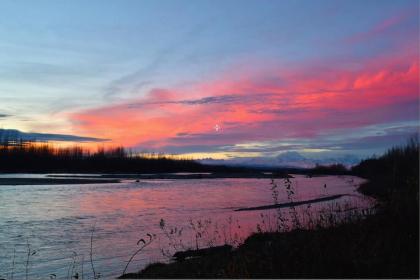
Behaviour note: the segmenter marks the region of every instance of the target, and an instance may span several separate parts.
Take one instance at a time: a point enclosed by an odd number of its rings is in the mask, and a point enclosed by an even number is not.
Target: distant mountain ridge
[[[251,167],[290,167],[307,168],[311,168],[317,165],[321,165],[342,164],[348,167],[355,165],[360,162],[361,159],[356,156],[352,155],[344,155],[335,157],[315,158],[310,158],[306,157],[299,153],[294,151],[290,151],[281,154],[275,157],[253,157],[235,158],[226,160],[204,159],[198,161],[205,164],[218,165],[240,166]]]

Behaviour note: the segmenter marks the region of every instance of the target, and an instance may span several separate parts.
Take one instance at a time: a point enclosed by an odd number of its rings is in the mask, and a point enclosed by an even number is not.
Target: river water
[[[277,203],[281,203],[314,199],[339,194],[345,195],[336,200],[309,205],[295,207],[301,216],[315,214],[326,208],[330,209],[337,208],[341,210],[370,208],[373,204],[373,200],[358,193],[356,189],[363,180],[357,177],[343,176],[327,176],[308,178],[302,175],[295,175],[291,182],[292,195],[286,191],[284,179],[273,180],[278,187],[274,188],[270,179],[206,179],[142,180],[138,182],[134,180],[125,180],[117,184],[46,185],[0,186],[0,278],[25,278],[27,273],[29,279],[67,278],[77,274],[87,279],[93,277],[92,264],[97,276],[107,278],[120,276],[130,256],[139,247],[137,243],[139,239],[149,240],[148,232],[154,237],[152,243],[136,256],[129,266],[127,272],[137,271],[149,263],[157,261],[167,261],[169,256],[178,250],[197,247],[201,248],[226,243],[237,245],[258,228],[268,230],[276,226],[277,210],[268,210],[236,212],[235,209],[273,204],[273,189],[278,191]],[[13,175],[0,175],[0,177],[42,177],[47,175]],[[291,210],[286,208],[281,210],[286,217]]]

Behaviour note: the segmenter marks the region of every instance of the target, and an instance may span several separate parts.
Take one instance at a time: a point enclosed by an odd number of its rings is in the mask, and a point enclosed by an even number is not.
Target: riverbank
[[[196,173],[192,172],[178,173],[166,173],[144,174],[110,174],[86,175],[48,175],[48,177],[53,178],[90,178],[113,179],[128,179],[135,180],[166,179],[173,180],[178,179],[217,179],[240,178],[251,178],[264,179],[281,178],[293,178],[293,176],[283,172],[266,172],[249,171],[245,172],[220,172]]]
[[[223,173],[218,172],[214,173],[167,173],[145,174],[88,174],[84,175],[76,174],[68,174],[64,175],[60,174],[51,174],[47,175],[43,178],[29,177],[26,178],[18,177],[20,175],[15,173],[18,178],[13,178],[13,174],[7,177],[0,177],[0,185],[55,185],[78,184],[96,184],[101,183],[105,184],[112,183],[119,183],[123,180],[132,180],[141,183],[141,180],[163,180],[208,179],[231,179],[235,178],[240,179],[252,179],[291,178],[293,177],[285,173],[252,172],[240,173]]]
[[[12,185],[10,186],[17,185],[54,185],[77,184],[103,184],[114,183],[118,183],[121,181],[118,179],[95,179],[91,178],[87,179],[77,178],[0,178],[0,185]]]
[[[397,238],[405,228],[390,228],[385,216],[376,216],[365,220],[332,228],[312,231],[306,230],[298,230],[287,233],[261,233],[252,235],[237,249],[228,254],[214,254],[209,256],[179,261],[168,264],[152,264],[137,274],[125,274],[123,278],[373,278],[418,278],[418,240],[413,235],[405,234]],[[401,223],[394,226],[400,227]]]

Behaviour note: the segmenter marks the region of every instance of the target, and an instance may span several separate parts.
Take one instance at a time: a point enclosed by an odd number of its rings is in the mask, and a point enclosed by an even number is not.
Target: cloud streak
[[[36,141],[42,141],[40,142],[49,141],[58,141],[81,142],[79,143],[88,142],[104,142],[109,140],[107,139],[98,138],[92,137],[87,137],[74,135],[58,134],[34,133],[36,132],[22,132],[18,130],[10,129],[0,129],[0,143],[13,140]]]
[[[405,9],[386,19],[385,19],[377,24],[369,30],[364,32],[361,32],[352,36],[345,41],[352,44],[359,43],[363,41],[371,40],[378,37],[383,33],[389,32],[389,30],[402,24],[411,19],[418,20],[418,9]]]

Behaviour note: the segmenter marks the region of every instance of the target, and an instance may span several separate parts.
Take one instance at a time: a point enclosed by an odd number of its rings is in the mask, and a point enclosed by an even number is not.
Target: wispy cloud
[[[418,20],[419,11],[417,6],[417,9],[406,9],[399,12],[395,14],[390,17],[385,19],[378,23],[370,29],[366,31],[355,34],[347,39],[346,42],[353,44],[371,40],[378,37],[384,33],[397,26],[404,24],[407,20],[411,19]],[[398,30],[399,33],[402,30]]]
[[[104,97],[106,99],[114,99],[121,95],[128,95],[134,91],[137,92],[153,84],[153,78],[160,70],[163,67],[169,62],[186,46],[188,46],[197,39],[206,27],[208,23],[202,23],[196,25],[181,36],[167,45],[158,49],[149,62],[141,66],[136,70],[130,73],[124,75],[114,80],[106,87]]]
[[[22,132],[18,130],[10,129],[0,129],[0,143],[9,140],[16,140],[39,141],[59,141],[82,142],[100,142],[109,141],[109,139],[98,138],[73,135],[59,134],[48,134],[44,133],[26,132]]]
[[[136,108],[153,105],[177,104],[188,105],[202,105],[221,104],[221,105],[225,104],[229,104],[238,103],[236,104],[245,103],[258,102],[258,99],[271,97],[269,96],[273,94],[261,94],[263,93],[256,94],[252,93],[248,93],[245,95],[232,94],[228,95],[220,95],[208,96],[196,99],[169,100],[165,101],[164,100],[160,101],[142,101],[134,103],[127,104],[127,108]],[[166,98],[170,96],[163,96],[161,95],[157,98],[153,96],[153,100],[157,99]]]

